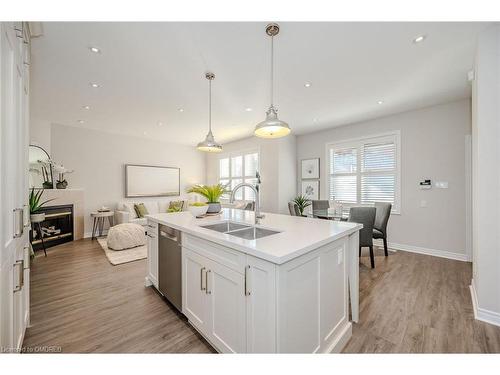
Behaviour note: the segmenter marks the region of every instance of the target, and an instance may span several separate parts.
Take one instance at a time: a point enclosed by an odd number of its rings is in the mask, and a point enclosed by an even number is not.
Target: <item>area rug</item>
[[[112,265],[117,265],[135,261],[147,258],[147,245],[140,246],[129,249],[116,251],[108,248],[107,244],[107,240],[104,236],[104,238],[98,238],[97,240],[104,252],[107,258]]]

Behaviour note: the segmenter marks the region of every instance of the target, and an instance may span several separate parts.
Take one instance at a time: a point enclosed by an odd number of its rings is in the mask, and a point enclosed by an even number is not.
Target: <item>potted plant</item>
[[[72,173],[73,171],[66,168],[61,164],[59,164],[53,163],[53,168],[58,174],[58,178],[56,181],[56,188],[59,189],[66,189],[68,185],[68,183],[65,179],[63,174]]]
[[[297,205],[301,216],[302,215],[304,214],[304,209],[307,207],[311,205],[311,200],[309,200],[306,196],[302,195],[300,195],[293,199],[293,202]]]
[[[202,196],[207,199],[208,207],[207,213],[217,213],[221,211],[220,197],[225,194],[230,192],[226,185],[218,184],[214,185],[210,186],[202,185],[195,185],[189,189],[188,189],[187,193],[196,193]]]
[[[207,203],[203,202],[196,202],[189,204],[189,208],[188,208],[192,215],[195,217],[204,216],[202,215],[206,214],[209,207]]]
[[[45,213],[39,213],[43,205],[55,199],[51,199],[41,202],[40,201],[41,197],[44,191],[43,189],[39,190],[35,193],[35,188],[32,188],[30,194],[29,199],[30,215],[30,219],[31,223],[36,223],[41,222],[45,220]]]

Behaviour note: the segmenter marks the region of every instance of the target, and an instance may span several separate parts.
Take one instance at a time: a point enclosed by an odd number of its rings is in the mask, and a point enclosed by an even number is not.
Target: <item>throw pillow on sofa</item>
[[[139,218],[143,218],[149,213],[144,204],[145,203],[141,203],[137,204],[134,204],[134,208]]]
[[[183,209],[184,201],[172,201],[169,203],[169,207],[167,211],[168,213],[177,212],[181,212]]]

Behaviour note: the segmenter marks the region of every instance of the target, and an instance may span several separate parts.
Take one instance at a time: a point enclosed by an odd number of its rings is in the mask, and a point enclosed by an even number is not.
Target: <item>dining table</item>
[[[307,217],[312,217],[316,218],[332,220],[343,221],[347,221],[348,219],[348,213],[343,213],[341,214],[333,208],[328,208],[330,209],[319,209],[310,211],[305,213]]]

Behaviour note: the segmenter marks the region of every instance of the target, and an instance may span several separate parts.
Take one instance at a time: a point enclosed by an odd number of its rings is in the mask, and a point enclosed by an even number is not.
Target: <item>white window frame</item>
[[[383,142],[389,140],[394,140],[396,147],[395,184],[394,201],[391,213],[394,214],[401,214],[402,209],[401,190],[401,134],[399,129],[395,131],[350,139],[334,142],[326,143],[326,160],[324,173],[327,179],[326,183],[327,187],[326,192],[328,199],[330,199],[331,178],[330,169],[330,150],[333,148],[345,148],[354,147],[358,148],[356,173],[357,177],[357,203],[342,203],[343,206],[347,208],[353,206],[362,206],[367,204],[361,204],[361,176],[369,174],[371,172],[361,172],[361,154],[360,152],[362,145],[369,143],[374,143]],[[377,174],[381,172],[373,172]]]
[[[217,164],[217,183],[219,183],[221,179],[229,181],[229,186],[231,186],[231,181],[235,179],[242,180],[242,182],[246,182],[250,179],[255,179],[255,175],[251,176],[245,176],[245,155],[252,154],[257,154],[258,162],[258,170],[260,174],[261,160],[260,149],[246,149],[248,150],[234,151],[235,152],[222,153],[218,155]],[[242,176],[232,177],[232,158],[242,156]],[[221,178],[220,164],[220,160],[225,158],[229,158],[229,178]],[[242,189],[243,199],[238,201],[248,202],[253,202],[253,200],[245,199],[245,189]],[[227,198],[221,198],[221,201],[226,203],[230,200]]]

